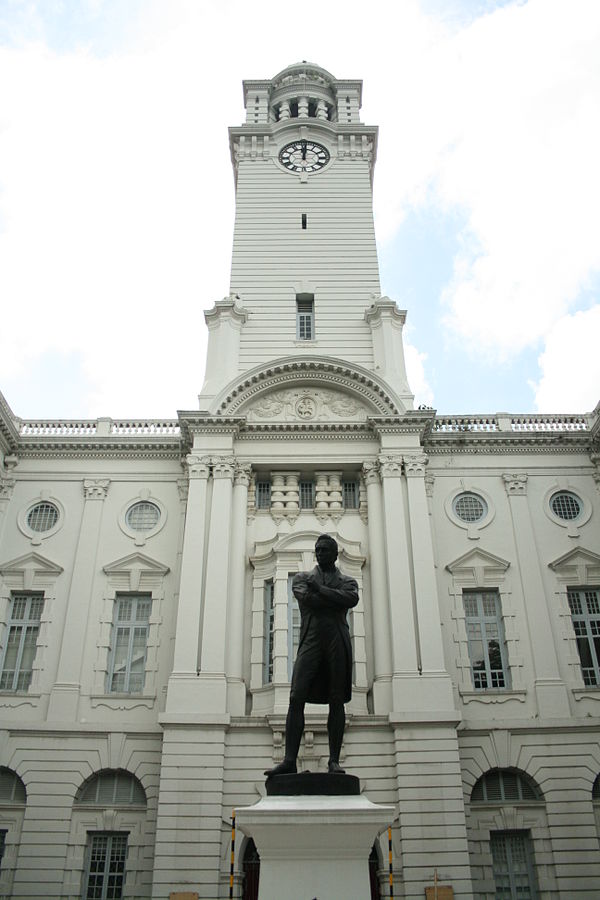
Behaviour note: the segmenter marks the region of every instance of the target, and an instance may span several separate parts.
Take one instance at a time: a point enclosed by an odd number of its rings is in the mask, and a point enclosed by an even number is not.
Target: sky
[[[195,409],[203,378],[207,336],[203,312],[228,293],[235,197],[226,129],[243,121],[242,79],[272,77],[284,67],[305,58],[340,77],[363,79],[362,121],[380,127],[374,190],[374,213],[383,292],[407,310],[405,342],[408,372],[416,403],[436,408],[440,414],[590,412],[600,400],[600,7],[598,0],[370,0],[323,0],[317,6],[231,0],[0,0],[0,387],[15,414],[23,418],[175,418],[177,409]]]

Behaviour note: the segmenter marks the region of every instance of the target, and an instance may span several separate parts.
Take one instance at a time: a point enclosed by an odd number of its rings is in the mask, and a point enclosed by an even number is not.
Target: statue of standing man
[[[359,598],[357,581],[341,573],[335,564],[338,554],[338,543],[329,535],[322,535],[316,540],[315,551],[317,566],[310,572],[299,573],[293,577],[292,590],[298,602],[301,618],[299,645],[292,676],[289,707],[286,721],[285,756],[283,762],[264,773],[267,777],[298,772],[296,762],[304,727],[304,703],[329,704],[328,728],[329,746],[328,773],[344,774],[339,762],[345,724],[344,703],[351,699],[352,674],[352,651],[346,611],[357,605]]]

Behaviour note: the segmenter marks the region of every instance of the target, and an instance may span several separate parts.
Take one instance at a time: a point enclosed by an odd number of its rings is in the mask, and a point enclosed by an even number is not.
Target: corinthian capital
[[[251,464],[236,462],[234,474],[234,484],[248,487],[250,483],[251,473]]]
[[[424,476],[428,462],[428,457],[424,454],[418,454],[416,455],[404,456],[403,460],[406,475],[410,477],[415,476]]]
[[[367,461],[363,463],[362,470],[364,481],[367,486],[371,484],[380,484],[380,467],[378,461]]]
[[[514,495],[527,495],[527,486],[528,476],[525,474],[520,474],[504,473],[502,477],[503,479],[506,491],[509,496]]]
[[[190,479],[208,479],[209,475],[208,457],[201,457],[194,454],[187,454],[186,461],[188,468],[188,475]]]
[[[110,479],[85,479],[83,483],[84,496],[85,500],[102,500],[106,499],[110,483]]]
[[[227,478],[233,481],[235,470],[235,458],[232,456],[216,456],[211,458],[213,478]]]
[[[401,477],[402,473],[402,464],[403,460],[401,454],[391,454],[389,455],[381,455],[379,458],[379,467],[382,478],[391,477]]]

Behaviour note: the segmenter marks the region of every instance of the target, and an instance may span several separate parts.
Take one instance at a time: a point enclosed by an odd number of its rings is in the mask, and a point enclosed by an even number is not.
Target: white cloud
[[[600,400],[600,355],[598,351],[600,344],[600,304],[589,309],[566,316],[557,321],[547,337],[545,349],[539,360],[542,375],[539,382],[533,386],[538,411],[591,412]],[[575,396],[578,400],[577,406],[572,403]]]
[[[417,348],[408,343],[404,342],[405,358],[408,382],[415,397],[415,408],[421,405],[433,406],[434,401],[433,392],[427,378],[425,366],[427,358],[427,354],[419,352]]]

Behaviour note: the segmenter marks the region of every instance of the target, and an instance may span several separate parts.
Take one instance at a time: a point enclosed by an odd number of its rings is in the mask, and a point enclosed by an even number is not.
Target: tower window
[[[301,226],[303,230],[306,230],[307,226],[307,214],[302,212],[301,217]]]
[[[301,480],[299,483],[299,503],[300,509],[313,509],[315,502],[315,483],[311,480]]]
[[[308,105],[308,113],[309,117],[316,117],[317,115],[317,101],[313,100],[309,100]]]
[[[297,339],[309,341],[314,339],[314,295],[310,294],[298,294],[296,297],[297,323]]]
[[[289,105],[290,109],[290,117],[294,118],[299,116],[298,115],[298,101],[296,100],[292,100]]]

